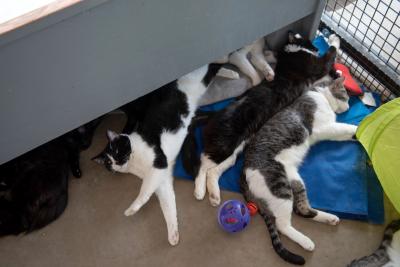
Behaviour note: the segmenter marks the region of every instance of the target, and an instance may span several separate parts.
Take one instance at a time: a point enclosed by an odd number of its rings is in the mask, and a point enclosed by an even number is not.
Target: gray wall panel
[[[295,24],[305,31],[315,19],[313,12],[317,9],[319,1],[301,0],[294,1],[280,0],[217,1],[213,0],[191,1],[170,0],[166,1],[154,1],[109,0],[100,5],[89,8],[73,16],[35,31],[27,31],[26,36],[19,36],[13,40],[7,39],[0,48],[0,86],[1,90],[0,109],[0,123],[2,127],[0,142],[0,163],[8,160],[64,133],[96,117],[114,109],[194,69],[250,42],[305,17],[306,19]]]

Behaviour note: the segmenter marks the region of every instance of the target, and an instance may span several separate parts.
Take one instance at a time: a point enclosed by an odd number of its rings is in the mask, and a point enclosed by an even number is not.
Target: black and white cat
[[[98,119],[76,129],[29,152],[0,166],[0,236],[32,231],[44,227],[56,219],[62,214],[66,207],[68,199],[68,181],[70,170],[75,177],[80,178],[82,174],[79,164],[80,151],[87,149],[90,145],[95,130],[101,119]]]
[[[347,267],[396,267],[400,266],[400,220],[395,220],[390,223],[386,228],[384,234],[381,244],[377,250],[372,254],[353,261]]]
[[[336,55],[336,51],[339,46],[339,38],[332,38],[333,42],[327,53],[322,57],[317,57],[316,49],[309,40],[302,39],[300,35],[289,32],[287,45],[279,52],[275,75],[275,80],[271,83],[264,81],[241,96],[233,103],[213,116],[203,130],[204,150],[200,159],[200,168],[193,168],[199,171],[195,179],[194,197],[199,200],[204,198],[207,188],[211,205],[216,206],[220,204],[220,195],[218,181],[223,172],[235,163],[237,155],[243,150],[245,143],[268,119],[298,98],[308,87],[312,83],[331,72]]]
[[[336,113],[341,113],[349,109],[349,97],[343,85],[344,78],[340,77],[329,83],[330,78],[306,92],[291,105],[274,116],[263,125],[254,137],[250,139],[244,151],[244,166],[241,178],[241,187],[246,200],[256,203],[260,213],[264,218],[271,236],[273,247],[280,256],[287,261],[296,264],[304,264],[303,258],[286,250],[281,242],[277,231],[285,235],[305,249],[310,251],[314,250],[315,245],[309,238],[295,229],[291,224],[292,209],[301,216],[333,225],[339,224],[339,220],[337,216],[311,208],[308,201],[305,185],[299,174],[298,169],[312,144],[322,140],[334,140],[339,141],[352,140],[358,126],[336,122]]]
[[[149,199],[154,192],[157,196],[167,225],[168,239],[171,245],[176,245],[179,241],[178,225],[172,172],[175,161],[186,136],[188,127],[197,108],[197,103],[206,90],[209,84],[221,66],[220,64],[210,64],[196,70],[154,91],[143,100],[147,107],[145,112],[129,123],[129,128],[134,131],[130,133],[117,134],[111,131],[107,132],[109,142],[104,150],[97,156],[93,158],[97,163],[104,164],[107,170],[134,174],[143,180],[139,194],[135,200],[125,212],[126,217],[136,213]]]

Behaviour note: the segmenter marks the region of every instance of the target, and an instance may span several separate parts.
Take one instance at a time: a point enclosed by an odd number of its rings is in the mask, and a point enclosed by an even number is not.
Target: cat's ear
[[[111,130],[107,130],[107,137],[109,141],[113,141],[117,136],[118,138],[118,134]]]
[[[91,159],[92,160],[101,165],[104,165],[105,164],[106,156],[103,152],[101,153],[100,154],[96,156]]]

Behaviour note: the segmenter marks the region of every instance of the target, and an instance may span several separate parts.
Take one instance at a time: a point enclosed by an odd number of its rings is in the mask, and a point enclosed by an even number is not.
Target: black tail
[[[189,126],[187,135],[182,146],[182,161],[185,171],[193,177],[196,177],[198,173],[200,165],[200,159],[197,154],[197,144],[195,134],[195,130],[197,126],[203,125],[207,123],[211,116],[216,113],[211,111],[209,112],[201,111],[197,111],[195,116],[192,120]]]
[[[245,174],[242,172],[240,180],[240,189],[246,201],[253,202],[257,204],[259,213],[263,218],[266,224],[268,230],[270,234],[272,245],[277,254],[284,260],[290,263],[298,265],[305,265],[305,260],[303,257],[293,253],[286,249],[283,245],[280,238],[275,222],[275,217],[268,211],[268,207],[261,201],[253,196],[248,187],[246,180]]]
[[[275,219],[273,216],[269,216],[266,214],[264,214],[260,211],[261,216],[263,217],[265,222],[267,226],[267,228],[270,234],[272,245],[277,254],[283,259],[288,262],[294,264],[299,265],[303,265],[305,264],[305,260],[303,257],[293,253],[288,250],[284,247],[282,243],[277,229],[275,223]]]

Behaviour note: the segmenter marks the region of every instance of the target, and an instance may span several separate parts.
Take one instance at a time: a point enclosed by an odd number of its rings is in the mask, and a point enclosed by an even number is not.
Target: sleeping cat
[[[250,78],[253,86],[258,85],[262,80],[260,76],[257,71],[260,71],[264,76],[266,80],[271,81],[273,80],[275,75],[274,71],[270,65],[267,61],[264,54],[265,41],[263,37],[250,44],[244,47],[234,52],[233,52],[221,59],[216,61],[215,63],[230,63],[236,66],[242,72]],[[219,71],[218,75],[230,78],[235,78],[236,74],[238,79],[239,77],[237,72],[223,68]]]
[[[291,105],[274,116],[263,125],[254,137],[250,139],[244,151],[244,166],[241,178],[241,189],[247,201],[254,202],[259,207],[259,212],[264,218],[271,236],[272,244],[275,250],[284,260],[296,264],[304,264],[303,258],[288,251],[282,244],[277,231],[285,235],[308,251],[314,250],[315,245],[309,238],[298,231],[291,224],[292,209],[300,216],[333,225],[339,224],[339,220],[337,216],[311,208],[308,201],[306,189],[303,181],[299,174],[298,169],[312,144],[322,140],[333,140],[340,141],[351,140],[355,134],[357,127],[353,125],[336,122],[336,113],[341,113],[349,109],[349,98],[343,84],[345,78],[341,77],[329,83],[330,78],[306,92]]]
[[[395,220],[390,223],[386,228],[384,234],[381,244],[377,250],[372,254],[353,261],[347,267],[396,267],[400,266],[400,220]]]
[[[233,103],[213,116],[203,130],[204,150],[200,159],[200,167],[192,168],[199,170],[195,180],[195,189],[194,194],[195,198],[200,200],[204,198],[207,187],[211,204],[216,207],[220,202],[220,193],[218,183],[219,178],[225,170],[234,165],[237,155],[243,150],[245,143],[262,125],[268,119],[285,107],[289,105],[305,91],[310,84],[331,72],[336,55],[336,50],[339,45],[339,41],[337,37],[325,56],[317,57],[316,48],[312,46],[311,42],[302,38],[297,34],[289,32],[288,37],[288,43],[278,55],[275,80],[271,83],[264,81],[241,96]],[[184,155],[185,162],[187,157]]]
[[[108,131],[107,136],[109,142],[104,150],[97,156],[93,158],[96,162],[105,165],[107,170],[133,174],[144,180],[143,181],[139,194],[135,200],[125,212],[126,217],[136,213],[149,199],[154,192],[157,196],[167,225],[168,239],[171,245],[177,245],[179,238],[177,216],[172,171],[176,158],[187,133],[187,129],[197,108],[197,102],[206,90],[211,80],[222,66],[218,64],[210,64],[196,70],[152,92],[145,101],[148,112],[141,112],[136,121],[132,120],[130,125],[132,132],[120,134]]]
[[[101,120],[98,119],[76,129],[29,152],[0,166],[0,236],[32,231],[44,227],[56,219],[62,214],[66,207],[68,199],[68,178],[71,171],[74,176],[78,178],[82,175],[79,164],[79,157],[80,151],[87,149],[90,145],[94,131]]]

